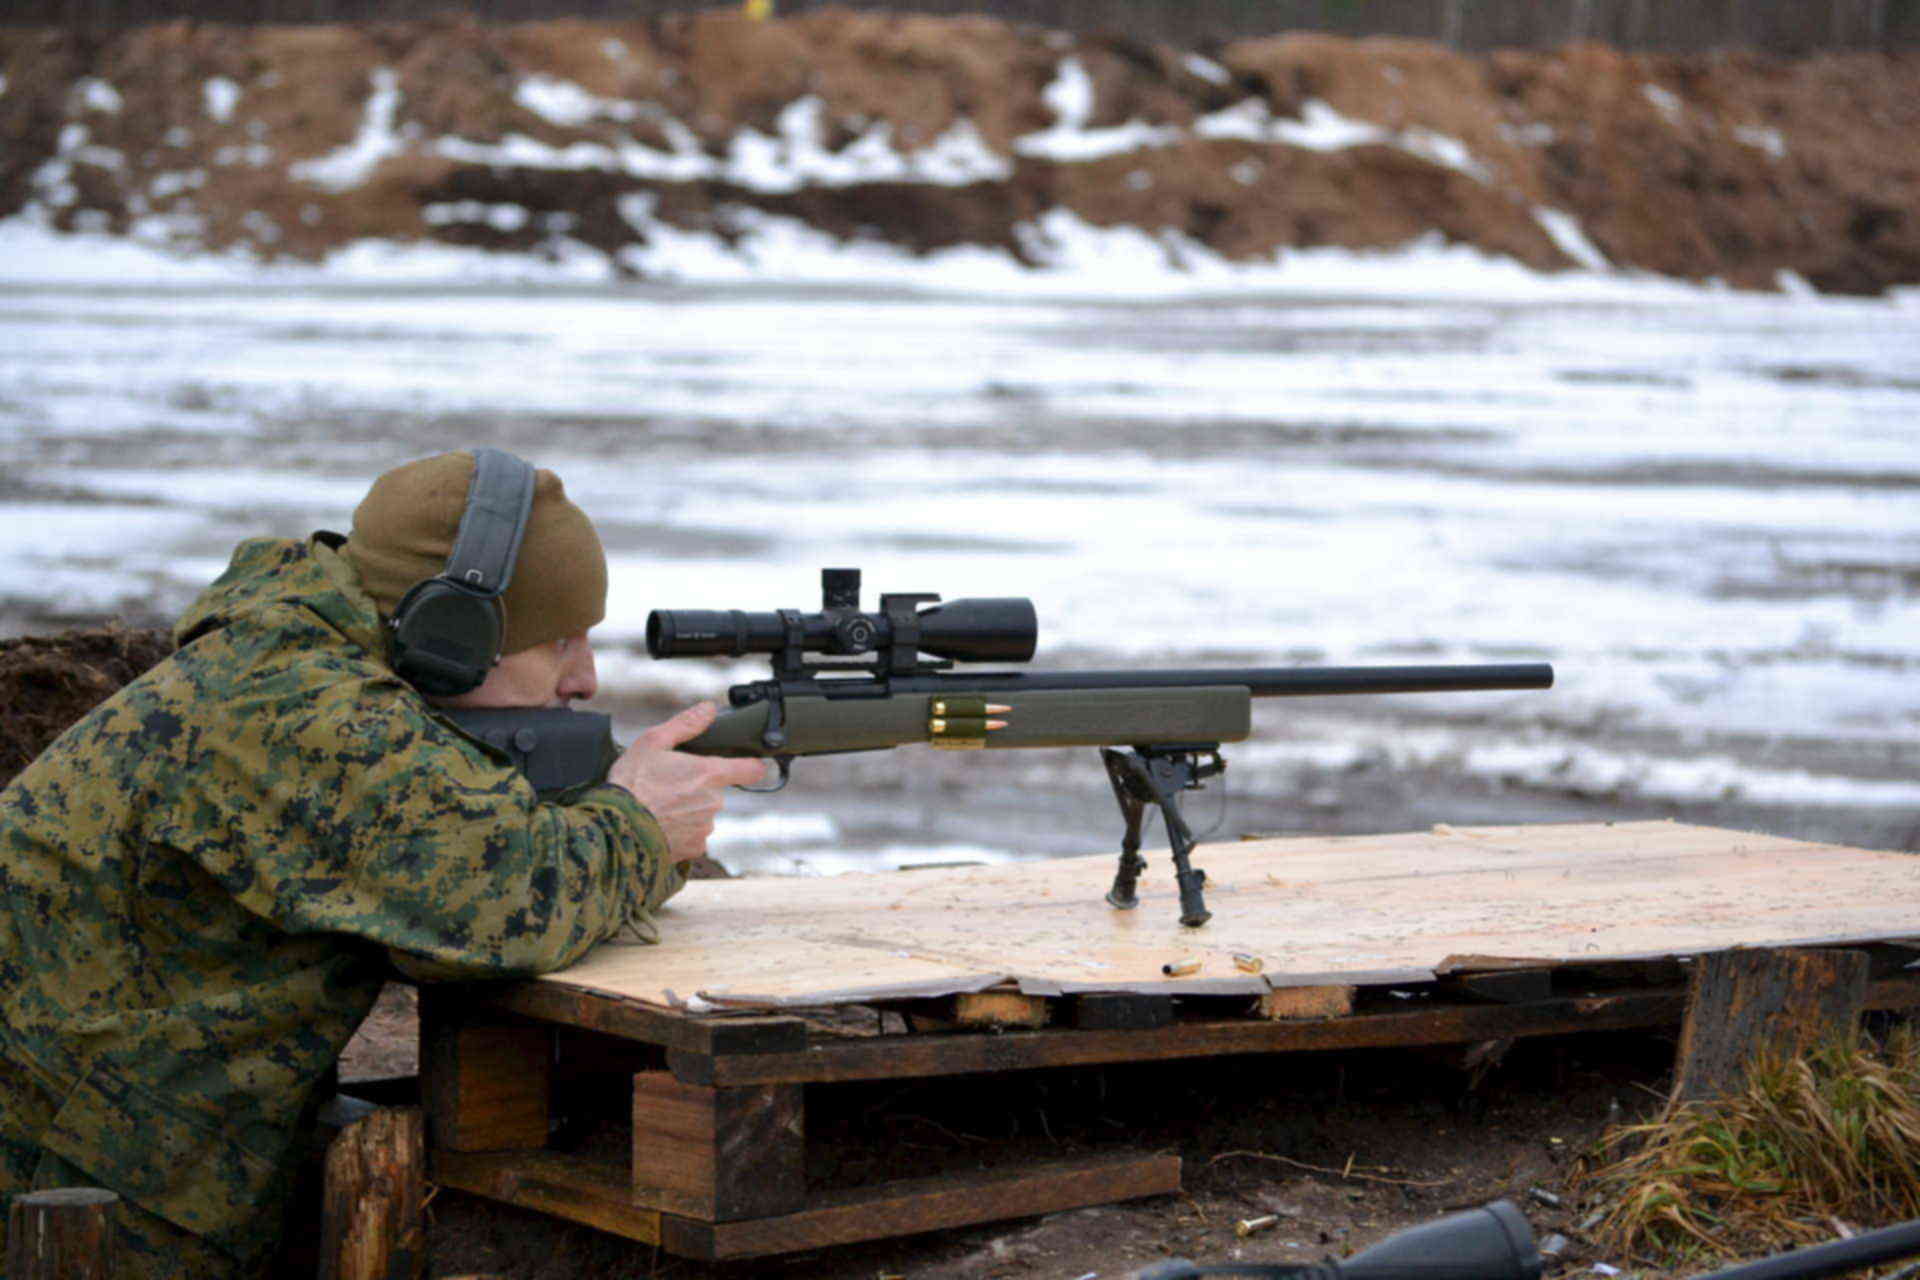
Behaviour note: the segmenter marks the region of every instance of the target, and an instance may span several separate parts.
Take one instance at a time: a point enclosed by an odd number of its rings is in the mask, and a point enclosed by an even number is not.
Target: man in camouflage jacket
[[[357,511],[351,539],[250,540],[177,625],[178,652],[76,723],[0,795],[0,1194],[68,1184],[118,1191],[119,1277],[262,1275],[282,1229],[290,1183],[321,1083],[396,964],[417,977],[518,978],[559,969],[655,908],[682,883],[679,863],[702,852],[723,787],[758,776],[753,762],[711,761],[670,750],[709,724],[714,710],[700,706],[649,732],[610,767],[609,781],[544,800],[500,751],[464,733],[391,669],[384,617],[410,582],[440,572],[463,506],[473,458],[453,453],[388,472]],[[506,656],[464,703],[545,706],[594,691],[589,628],[604,615],[605,567],[597,538],[550,472],[541,472],[518,570],[507,594]]]

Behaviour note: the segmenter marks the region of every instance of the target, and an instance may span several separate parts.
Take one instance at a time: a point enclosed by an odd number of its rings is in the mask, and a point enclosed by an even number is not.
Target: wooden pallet
[[[1341,969],[1337,955],[1293,944],[1304,967],[1246,966],[1250,926],[1216,929],[1217,945],[1174,934],[1184,951],[1218,970],[1208,980],[1128,971],[1103,991],[1032,970],[979,981],[977,954],[945,955],[924,939],[898,948],[905,925],[874,886],[941,903],[983,892],[976,870],[814,882],[800,895],[792,883],[726,882],[702,891],[677,922],[698,939],[738,902],[743,921],[773,897],[816,903],[825,885],[871,914],[886,951],[876,963],[842,919],[822,924],[862,982],[815,954],[805,974],[817,999],[804,1004],[790,988],[758,1008],[665,996],[663,980],[702,992],[685,937],[658,948],[623,948],[612,958],[631,972],[652,956],[664,973],[645,972],[634,991],[609,982],[605,947],[583,967],[538,981],[424,992],[422,1066],[435,1180],[703,1259],[744,1258],[1020,1216],[1179,1189],[1177,1156],[1132,1152],[827,1192],[809,1190],[804,1143],[808,1086],[1266,1053],[1482,1043],[1529,1036],[1679,1025],[1687,1005],[1687,959],[1741,919],[1753,944],[1840,943],[1869,956],[1868,1008],[1920,1006],[1920,978],[1908,973],[1911,902],[1867,894],[1851,916],[1820,896],[1800,915],[1771,909],[1753,895],[1754,853],[1800,860],[1778,899],[1814,878],[1824,892],[1850,874],[1875,884],[1913,881],[1920,860],[1642,823],[1629,840],[1590,828],[1656,893],[1664,874],[1692,902],[1733,902],[1667,928],[1668,954],[1596,954],[1584,928],[1572,948],[1519,951],[1513,932],[1488,934],[1498,954],[1484,954],[1441,907],[1459,911],[1481,864],[1494,868],[1471,891],[1497,895],[1530,875],[1573,884],[1570,829],[1549,827],[1536,848],[1516,829],[1441,839],[1477,842],[1444,867],[1449,901],[1439,902],[1415,859],[1389,841],[1343,872],[1374,905],[1402,893],[1403,937],[1367,940],[1368,958]],[[586,1068],[628,1077],[633,1139],[624,1157],[591,1160],[548,1147],[553,1094]],[[1113,935],[1088,934],[1083,950],[1060,952],[1066,966],[1153,954],[1136,939],[1163,928],[1101,912]],[[1282,842],[1290,894],[1329,899],[1345,891],[1338,876],[1301,886],[1301,870],[1333,841]],[[1380,970],[1378,954],[1420,956],[1418,934],[1441,919],[1435,937],[1457,950]],[[740,974],[740,937],[708,944],[714,973]],[[768,947],[758,985],[792,984],[785,951]],[[1040,866],[1042,916],[1058,908],[1059,863]],[[964,973],[901,983],[903,965],[925,979],[931,966]],[[995,887],[1017,895],[1017,877]]]

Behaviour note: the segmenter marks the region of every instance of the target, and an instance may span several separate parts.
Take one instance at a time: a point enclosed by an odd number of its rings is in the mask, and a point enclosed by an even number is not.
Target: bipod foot
[[[1181,905],[1180,924],[1186,927],[1198,928],[1210,919],[1211,913],[1205,906],[1202,890],[1206,879],[1205,870],[1198,868],[1190,868],[1176,875]]]

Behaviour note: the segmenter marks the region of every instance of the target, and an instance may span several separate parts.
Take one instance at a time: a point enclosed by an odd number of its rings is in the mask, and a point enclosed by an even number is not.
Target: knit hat
[[[351,535],[342,550],[384,617],[389,619],[409,588],[444,571],[465,509],[475,467],[474,455],[462,450],[406,463],[379,476],[354,513]],[[598,536],[587,516],[566,497],[561,480],[550,470],[538,470],[527,527],[509,584],[502,598],[504,617],[503,653],[509,654],[586,631],[604,618],[607,589],[606,559]]]

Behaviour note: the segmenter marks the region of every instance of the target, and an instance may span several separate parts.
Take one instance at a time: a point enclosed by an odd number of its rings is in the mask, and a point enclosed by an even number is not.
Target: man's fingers
[[[770,765],[768,761],[757,758],[735,759],[717,758],[713,760],[715,780],[727,785],[743,787],[763,782],[767,776]]]
[[[703,701],[684,710],[668,720],[639,734],[638,742],[650,748],[663,750],[672,749],[698,736],[712,725],[718,714],[717,704]]]

